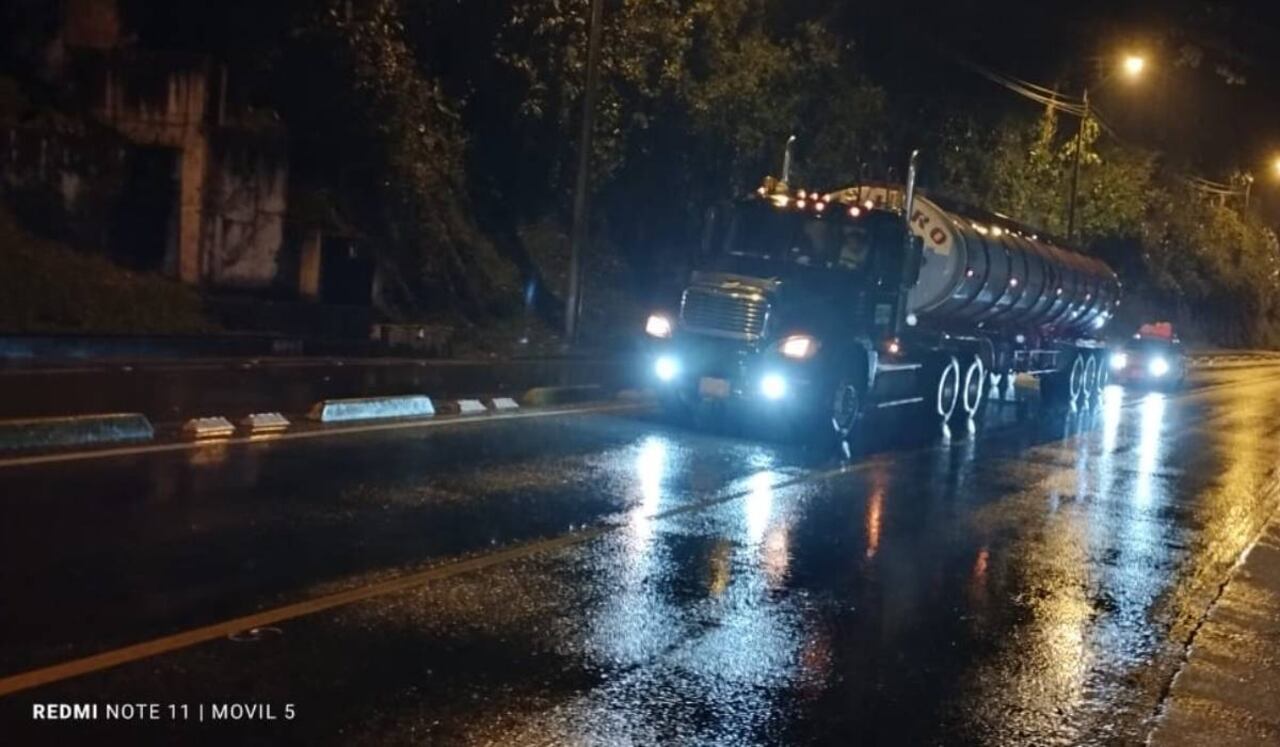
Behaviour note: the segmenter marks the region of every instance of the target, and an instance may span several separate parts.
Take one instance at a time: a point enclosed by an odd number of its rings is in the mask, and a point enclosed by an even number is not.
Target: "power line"
[[[1055,111],[1063,112],[1077,117],[1093,119],[1102,130],[1122,145],[1134,148],[1140,147],[1123,137],[1101,114],[1096,106],[1085,106],[1083,99],[1075,99],[1058,91],[1010,76],[993,70],[961,56],[955,56],[959,63],[987,79],[1023,97],[1048,107]],[[1223,183],[1210,180],[1194,175],[1173,172],[1173,176],[1197,191],[1220,196],[1241,196],[1245,194],[1245,190]]]
[[[1056,110],[1077,116],[1083,116],[1086,111],[1082,100],[1077,101],[1070,97],[1057,91],[997,72],[970,60],[960,57],[959,62],[973,71],[993,82],[1023,97]]]

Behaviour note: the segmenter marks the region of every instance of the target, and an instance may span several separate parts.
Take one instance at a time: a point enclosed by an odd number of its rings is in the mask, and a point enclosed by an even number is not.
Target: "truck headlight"
[[[1148,363],[1148,369],[1151,375],[1157,377],[1161,377],[1167,374],[1170,370],[1170,366],[1167,360],[1162,357],[1155,357]]]
[[[648,335],[657,338],[671,338],[673,326],[669,317],[663,314],[655,313],[649,316],[646,322],[645,331]]]
[[[1109,359],[1109,364],[1111,369],[1117,371],[1124,369],[1128,364],[1128,358],[1126,353],[1120,352],[1116,352],[1111,355]]]
[[[772,400],[777,400],[781,399],[786,395],[788,387],[786,379],[782,375],[775,373],[770,373],[762,377],[760,385],[761,394],[766,398]]]
[[[680,365],[678,360],[672,356],[666,355],[657,358],[654,364],[654,372],[658,379],[664,382],[669,382],[675,379],[678,375],[680,371]]]
[[[784,357],[795,359],[807,359],[816,353],[819,347],[818,340],[808,335],[793,335],[783,339],[778,346],[779,351]]]

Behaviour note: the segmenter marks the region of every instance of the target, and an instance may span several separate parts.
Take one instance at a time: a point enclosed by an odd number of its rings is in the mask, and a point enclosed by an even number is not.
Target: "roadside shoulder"
[[[1176,676],[1161,716],[1147,743],[1155,747],[1280,744],[1280,514],[1274,518],[1230,581],[1195,637],[1187,664]]]

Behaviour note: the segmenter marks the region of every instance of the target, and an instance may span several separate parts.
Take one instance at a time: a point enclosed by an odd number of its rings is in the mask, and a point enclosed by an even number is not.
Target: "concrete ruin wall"
[[[293,283],[293,278],[280,278],[280,254],[284,240],[288,174],[283,142],[273,137],[223,131],[211,136],[210,165],[205,187],[205,211],[201,253],[204,260],[204,276],[207,282],[218,286],[258,289]]]
[[[0,194],[22,222],[43,235],[80,247],[101,250],[107,247],[109,228],[128,164],[129,152],[127,142],[104,133],[82,134],[56,133],[44,128],[24,126],[0,127]]]

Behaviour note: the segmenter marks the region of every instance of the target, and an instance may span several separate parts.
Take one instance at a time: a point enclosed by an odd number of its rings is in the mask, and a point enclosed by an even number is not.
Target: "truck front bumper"
[[[820,391],[815,360],[797,361],[784,358],[770,349],[761,349],[742,342],[684,335],[668,340],[656,341],[647,359],[650,378],[655,389],[664,397],[676,398],[689,405],[702,402],[749,403],[768,409],[807,407],[816,403]]]

